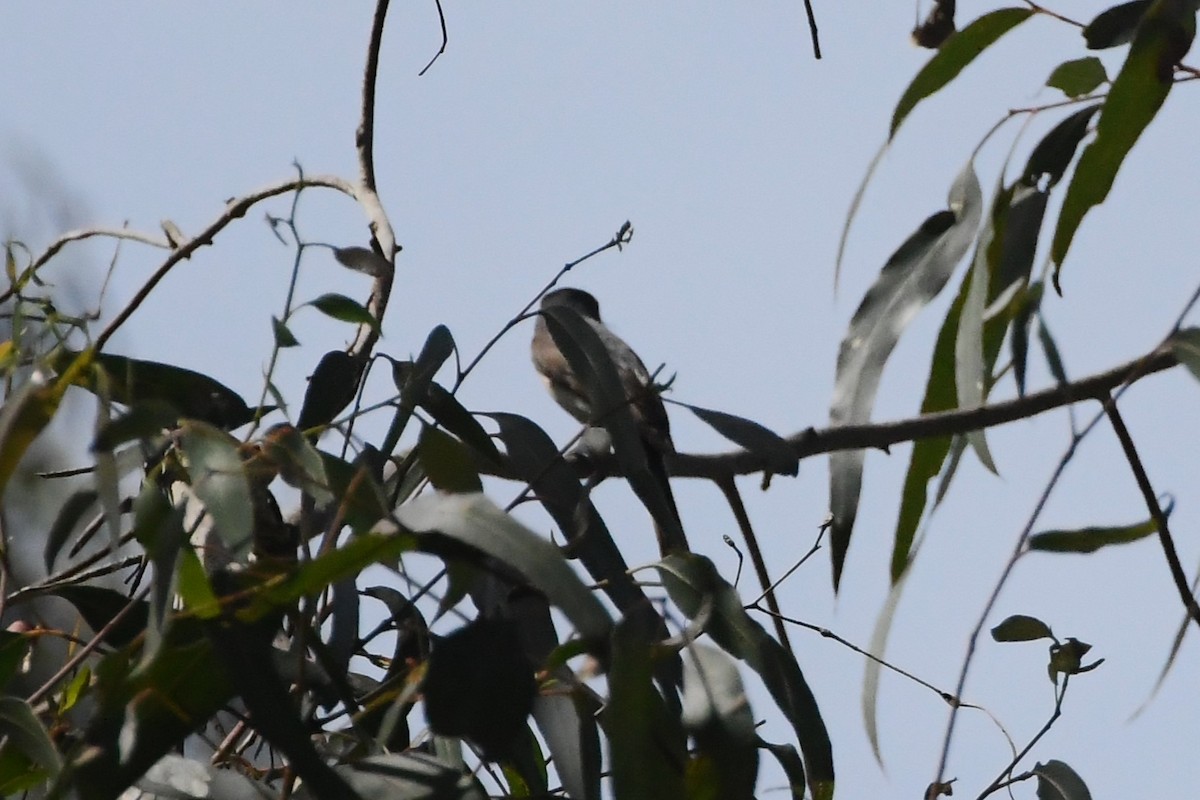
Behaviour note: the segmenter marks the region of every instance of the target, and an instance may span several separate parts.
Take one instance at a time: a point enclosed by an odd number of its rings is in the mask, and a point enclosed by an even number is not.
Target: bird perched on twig
[[[674,453],[667,413],[651,374],[635,351],[601,321],[598,301],[589,293],[575,288],[562,288],[546,294],[541,301],[541,310],[563,305],[572,310],[585,320],[602,343],[616,371],[627,402],[636,424],[649,469],[661,487],[673,519],[656,521],[662,553],[688,551],[687,541],[682,529],[664,463],[664,456]],[[594,409],[590,389],[579,377],[553,338],[544,316],[538,317],[532,342],[532,357],[534,364],[557,403],[580,422],[590,426],[603,426],[605,414],[613,409]]]

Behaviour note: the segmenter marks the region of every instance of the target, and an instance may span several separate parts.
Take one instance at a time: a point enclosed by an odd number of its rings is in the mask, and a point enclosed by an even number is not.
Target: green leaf
[[[1031,641],[1046,638],[1053,639],[1055,638],[1049,626],[1035,617],[1024,615],[1012,615],[991,629],[991,635],[996,642],[1014,642]]]
[[[47,771],[52,778],[58,774],[62,767],[62,760],[48,732],[25,700],[15,697],[5,696],[0,698],[0,734],[10,739],[24,755]]]
[[[389,514],[387,500],[373,473],[367,459],[356,459],[356,463],[352,464],[325,452],[318,451],[322,460],[323,470],[328,479],[332,494],[339,500],[339,509],[343,515],[345,523],[356,533],[364,533]]]
[[[647,631],[641,630],[634,620],[624,619],[613,629],[608,674],[609,695],[603,714],[604,726],[610,731],[620,731],[620,735],[608,735],[607,740],[609,745],[613,796],[621,798],[681,798],[686,797],[681,766],[687,759],[685,737],[665,705],[662,696],[655,690]]]
[[[486,760],[511,759],[524,733],[537,688],[534,678],[535,666],[525,654],[517,626],[510,620],[480,618],[435,641],[429,660],[423,688],[426,717],[432,730],[442,735],[464,738],[476,745]]]
[[[152,567],[149,603],[150,612],[147,624],[149,640],[147,649],[152,649],[162,643],[160,636],[170,612],[177,558],[181,549],[185,549],[195,557],[194,550],[184,547],[189,538],[184,529],[184,510],[173,506],[157,483],[152,480],[146,480],[133,503],[133,531],[135,539],[142,545],[149,563]]]
[[[286,348],[298,346],[300,343],[292,333],[285,323],[272,315],[272,327],[275,344],[278,348]]]
[[[1100,108],[1102,104],[1094,104],[1078,111],[1061,120],[1038,144],[1031,153],[1021,180],[1031,186],[1037,186],[1042,176],[1048,176],[1047,191],[1059,182],[1073,159],[1079,144],[1087,132],[1090,120]]]
[[[1059,89],[1070,98],[1078,98],[1089,94],[1109,78],[1101,61],[1095,57],[1086,57],[1065,62],[1054,69],[1046,83],[1048,87]]]
[[[714,792],[716,797],[753,799],[758,769],[758,738],[755,731],[755,720],[735,661],[722,650],[694,641],[684,653],[682,720],[696,744],[692,757],[702,765],[702,769],[689,768],[688,785],[701,773],[706,785],[692,797]]]
[[[938,91],[950,82],[981,53],[1013,28],[1033,15],[1032,9],[1024,8],[1004,8],[985,14],[945,41],[937,52],[918,73],[903,94],[894,111],[888,139],[893,138],[901,123],[919,102]]]
[[[302,597],[319,593],[338,581],[354,576],[372,564],[389,562],[402,554],[417,549],[417,542],[413,536],[402,533],[373,532],[356,536],[340,547],[301,564],[285,577],[257,586],[246,604],[235,612],[241,622],[255,622],[282,608],[292,605]]]
[[[342,265],[352,270],[375,277],[380,277],[391,273],[393,269],[391,264],[384,258],[373,250],[367,248],[354,246],[343,248],[333,248],[335,259]]]
[[[1195,379],[1200,380],[1200,328],[1193,328],[1177,330],[1170,338],[1169,343],[1173,353],[1178,361],[1185,366]]]
[[[11,394],[0,409],[0,498],[29,447],[51,421],[56,413],[68,382],[61,378],[50,382],[42,372],[36,370],[24,385]]]
[[[815,800],[830,800],[834,790],[834,770],[830,740],[814,696],[793,654],[785,649],[748,615],[736,590],[720,576],[712,562],[701,555],[670,555],[656,566],[669,596],[688,618],[694,620],[703,615],[710,615],[704,631],[725,651],[742,660],[758,674],[778,707],[792,725],[802,752],[810,788]]]
[[[258,443],[262,455],[287,485],[311,494],[319,505],[326,505],[335,499],[330,489],[330,483],[321,454],[309,439],[295,427],[284,423],[272,427]]]
[[[598,582],[617,608],[626,614],[636,613],[636,609],[650,607],[645,593],[632,576],[624,558],[603,520],[582,489],[577,474],[561,457],[555,444],[543,430],[530,420],[515,414],[496,413],[489,415],[497,424],[514,477],[531,485],[536,496],[567,539],[572,554],[578,557],[591,576]]]
[[[1038,763],[1032,770],[1038,779],[1037,792],[1038,800],[1091,800],[1091,795],[1083,779],[1070,767],[1062,761],[1050,760],[1044,764]]]
[[[203,566],[194,549],[190,548],[183,548],[180,553],[176,587],[184,608],[199,619],[213,619],[221,614],[221,602],[213,590]]]
[[[304,432],[328,425],[353,401],[358,388],[360,373],[353,357],[341,350],[333,350],[324,354],[309,379],[300,413],[295,426]]]
[[[211,519],[217,534],[228,549],[232,558],[243,564],[247,560],[253,544],[254,512],[250,483],[245,471],[236,440],[219,429],[198,421],[188,421],[180,428],[180,447],[186,459],[191,488]]]
[[[687,408],[724,437],[745,449],[764,462],[766,472],[773,474],[793,476],[798,474],[799,460],[793,447],[783,438],[759,423],[731,414],[682,403],[677,403]]]
[[[985,311],[992,279],[991,271],[996,261],[994,242],[1001,240],[1014,189],[999,188],[978,238],[973,262],[965,280],[966,294],[960,310],[955,343],[955,382],[959,408],[966,409],[981,407],[984,403],[990,377],[989,365],[985,364],[983,337]],[[997,470],[986,441],[985,430],[968,431],[964,436],[982,464],[991,472],[997,475]]]
[[[1030,286],[1023,294],[1013,322],[1010,343],[1014,376],[1019,397],[1025,396],[1029,343],[1029,331],[1042,299],[1044,284],[1039,281]]]
[[[123,357],[106,353],[92,354],[96,365],[106,374],[111,400],[127,407],[153,400],[168,404],[182,416],[203,421],[227,430],[241,426],[252,419],[255,413],[238,394],[209,376],[172,365]],[[98,379],[90,370],[71,375],[72,382],[93,393],[98,391]],[[56,359],[56,366],[60,371],[66,369],[79,354],[72,351],[62,351]]]
[[[33,639],[29,634],[12,631],[0,630],[0,689],[4,688],[21,667],[30,649]]]
[[[103,587],[78,584],[51,586],[45,593],[66,600],[71,603],[94,632],[100,631],[128,606],[134,606],[109,632],[105,641],[114,646],[123,647],[144,632],[148,623],[149,605],[143,601],[134,601],[119,592]]]
[[[81,698],[85,697],[90,686],[92,673],[89,667],[85,663],[78,670],[74,676],[64,688],[58,707],[58,714],[64,714],[74,708]]]
[[[928,484],[941,470],[951,446],[951,436],[943,436],[919,440],[913,444],[901,496],[901,501],[893,542],[890,575],[893,586],[899,581],[908,567],[917,530],[926,508]],[[960,291],[944,319],[935,344],[924,397],[920,410],[921,415],[958,408],[958,404],[953,355],[961,311],[970,282],[964,278]]]
[[[500,454],[491,438],[472,414],[464,408],[450,392],[435,382],[428,384],[426,395],[420,404],[433,418],[437,423],[460,439],[464,445],[495,464],[500,464],[502,460]]]
[[[422,430],[417,447],[417,452],[427,476],[436,489],[447,492],[466,493],[482,492],[482,484],[478,473],[474,468],[469,453],[462,443],[438,429],[430,426],[424,426]]]
[[[1062,206],[1051,250],[1051,257],[1055,265],[1054,286],[1060,291],[1060,271],[1074,236],[1088,211],[1105,200],[1125,158],[1164,102],[1173,85],[1173,67],[1190,49],[1195,32],[1195,14],[1184,3],[1173,0],[1157,0],[1150,8],[1138,29],[1125,63],[1114,80],[1103,106],[1095,139],[1084,151],[1076,168]]]
[[[359,325],[367,325],[378,334],[382,335],[379,321],[360,303],[344,295],[336,293],[326,293],[308,303],[329,317],[341,321]]]
[[[1065,385],[1068,381],[1064,364],[1054,339],[1047,326],[1042,313],[1038,312],[1038,337],[1047,361],[1048,367],[1059,385]]]
[[[380,450],[386,456],[393,452],[415,408],[427,397],[429,388],[437,372],[455,351],[455,344],[452,334],[446,326],[438,325],[428,335],[420,353],[415,362],[399,361],[388,357],[392,364],[393,381],[400,394],[400,403]]]
[[[773,754],[787,777],[792,800],[804,800],[805,788],[805,775],[801,756],[792,745],[784,744],[775,744],[759,739],[759,746]]]
[[[595,704],[587,701],[583,692],[556,692],[538,693],[534,699],[533,716],[551,754],[556,771],[568,797],[583,800],[600,800],[602,767],[601,745]]]
[[[975,237],[982,215],[983,197],[971,163],[967,164],[957,177],[949,193],[949,209],[933,215],[892,255],[855,313],[840,348],[830,418],[833,425],[862,424],[868,422],[885,364],[905,327],[925,305],[939,293]],[[834,517],[831,530],[831,550],[835,588],[839,582],[856,515],[862,477],[863,451],[842,451],[830,456],[831,483],[830,510]]]
[[[459,766],[421,752],[414,750],[409,752],[372,756],[360,759],[351,764],[336,767],[335,771],[363,799],[390,798],[409,800],[487,800],[488,794],[478,785],[478,781]],[[315,792],[303,786],[296,795],[302,800],[320,800]],[[446,741],[440,737],[436,741]]]
[[[46,537],[46,542],[43,552],[43,560],[48,573],[52,573],[54,561],[66,540],[72,534],[83,515],[95,506],[98,498],[96,491],[92,489],[81,489],[71,494],[61,505],[57,515]]]
[[[1089,50],[1106,49],[1126,44],[1133,40],[1137,28],[1146,12],[1152,4],[1152,0],[1134,0],[1110,8],[1099,14],[1081,31]]]
[[[1131,543],[1158,533],[1158,525],[1153,518],[1137,523],[1123,526],[1098,526],[1067,530],[1063,529],[1040,532],[1031,536],[1028,545],[1030,550],[1049,552],[1091,553],[1103,547]],[[1171,512],[1173,504],[1168,504],[1164,511],[1168,516]]]
[[[994,202],[989,219],[995,233],[986,254],[992,267],[987,300],[988,306],[995,306],[1004,295],[1013,295],[1005,307],[993,311],[981,330],[985,373],[990,376],[1009,326],[1022,307],[1019,286],[1029,280],[1047,199],[1046,193],[1027,186],[1013,185],[1000,194],[1002,198],[1012,197],[1008,202]],[[929,482],[941,472],[952,446],[952,437],[937,437],[914,442],[903,489],[892,553],[891,578],[895,585],[909,564],[915,535],[925,511]],[[962,309],[972,281],[965,277],[939,331],[933,354],[921,414],[927,414],[959,407],[954,354]],[[954,462],[943,474],[937,502],[947,489],[954,474]],[[1014,328],[1014,338],[1020,337]]]
[[[594,640],[605,639],[611,626],[608,612],[581,580],[556,547],[503,511],[482,495],[458,495],[426,494],[396,509],[394,516],[401,526],[416,533],[437,532],[476,549],[514,568],[561,609],[583,637]]]
[[[135,440],[144,441],[159,440],[162,436],[164,430],[172,429],[177,425],[180,415],[178,410],[168,402],[158,399],[150,399],[134,403],[126,412],[100,426],[91,446],[92,451],[97,454],[111,452],[122,444]]]

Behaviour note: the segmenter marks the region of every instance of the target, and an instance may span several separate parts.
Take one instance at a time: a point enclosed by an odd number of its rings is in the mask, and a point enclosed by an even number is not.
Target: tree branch
[[[1178,362],[1168,347],[1160,347],[1142,357],[1097,374],[1066,384],[1012,399],[975,408],[934,413],[892,422],[830,427],[819,429],[809,428],[787,437],[799,458],[852,449],[886,449],[894,444],[956,434],[993,427],[1033,416],[1087,399],[1105,399],[1110,391],[1120,386],[1175,366]],[[722,474],[753,474],[766,471],[768,467],[765,461],[749,451],[738,450],[717,454],[680,454],[667,462],[673,477],[696,477],[709,478]]]
[[[357,199],[367,216],[375,248],[392,268],[376,276],[366,308],[380,324],[386,311],[394,277],[395,257],[398,251],[395,235],[377,191],[374,158],[374,116],[379,59],[389,0],[379,0],[374,15],[364,71],[361,115],[355,138],[360,170],[360,185]],[[364,324],[359,327],[355,340],[348,350],[356,365],[360,378],[379,335],[376,327]]]
[[[204,230],[190,240],[179,245],[143,285],[127,305],[98,336],[94,347],[99,351],[113,335],[141,305],[157,285],[176,264],[189,258],[200,247],[211,244],[217,234],[235,220],[241,218],[252,206],[268,198],[309,187],[323,187],[337,190],[356,200],[359,194],[355,186],[342,178],[334,176],[319,176],[290,180],[269,186],[239,198],[231,199],[222,214]],[[54,254],[49,252],[38,261],[43,262]],[[60,247],[67,241],[61,240],[50,247]],[[76,235],[75,239],[87,237]]]
[[[1160,543],[1174,583],[1189,616],[1200,627],[1200,608],[1190,588],[1169,528],[1167,517],[1159,503],[1137,451],[1134,443],[1114,400],[1110,399],[1105,406],[1106,413],[1121,445],[1150,514],[1155,522]]]

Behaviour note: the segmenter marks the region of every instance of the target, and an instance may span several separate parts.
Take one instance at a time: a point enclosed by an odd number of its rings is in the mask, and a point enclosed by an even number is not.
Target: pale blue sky
[[[632,246],[582,265],[568,280],[600,296],[608,321],[654,365],[666,361],[680,400],[749,416],[785,433],[826,422],[838,342],[851,313],[887,256],[922,219],[942,206],[948,185],[987,128],[1008,109],[1056,99],[1039,87],[1057,62],[1084,54],[1077,32],[1047,19],[1033,19],[909,119],[868,192],[850,240],[840,293],[832,291],[833,258],[848,205],[905,86],[929,54],[908,44],[913,6],[817,3],[825,59],[812,60],[801,3],[620,4],[447,4],[448,50],[424,78],[416,77],[441,41],[433,3],[395,3],[385,38],[378,98],[376,159],[381,193],[404,249],[380,350],[401,357],[417,351],[430,327],[445,322],[469,357],[565,263],[602,243],[628,218],[636,228]],[[0,11],[0,223],[30,225],[29,207],[65,191],[79,203],[78,224],[121,225],[155,232],[165,217],[192,233],[217,216],[227,198],[291,176],[294,158],[308,171],[356,175],[353,139],[371,4],[140,4],[5,5]],[[1072,683],[1064,716],[1034,753],[1073,764],[1099,797],[1175,796],[1200,782],[1197,651],[1193,634],[1159,700],[1134,722],[1125,723],[1153,682],[1181,614],[1158,548],[1150,541],[1092,556],[1030,558],[1021,563],[990,624],[1013,612],[1039,615],[1059,634],[1089,641],[1106,665]],[[1065,299],[1049,298],[1047,312],[1072,376],[1100,370],[1148,350],[1166,330],[1197,280],[1195,112],[1184,84],[1133,154],[1108,203],[1087,217],[1064,271]],[[931,531],[898,616],[888,658],[947,691],[953,689],[968,631],[1069,435],[1065,413],[1058,413],[991,433],[1000,479],[969,459]],[[269,316],[281,308],[292,256],[264,226],[262,206],[170,275],[113,346],[117,351],[203,370],[251,397],[268,354]],[[918,797],[933,776],[947,714],[944,703],[910,682],[885,675],[880,709],[885,772],[870,757],[858,707],[864,659],[827,640],[796,630],[792,639],[832,731],[841,797]],[[839,599],[832,598],[824,551],[782,587],[784,610],[865,646],[884,597],[891,535],[909,448],[868,455],[863,504]],[[1179,371],[1147,380],[1122,405],[1157,489],[1179,496],[1173,523],[1186,567],[1198,562],[1196,472],[1198,386]],[[1039,527],[1132,522],[1146,513],[1110,432],[1102,428],[1085,444]],[[996,713],[1020,745],[1052,710],[1042,644],[999,646],[984,640],[965,697]],[[776,573],[808,548],[827,505],[827,465],[814,458],[763,496],[752,479],[741,484]],[[546,398],[527,361],[527,330],[518,330],[495,350],[462,392],[468,408],[525,412],[563,440],[575,425]],[[909,417],[919,404],[944,297],[915,322],[884,377],[875,419]],[[1008,760],[1007,745],[984,716],[965,712],[952,755],[957,794],[972,798]],[[738,533],[715,488],[683,481],[677,489],[694,545],[732,573],[735,560],[719,539]],[[348,331],[309,310],[292,327],[306,347],[285,353],[278,380],[297,402],[319,353],[343,345]],[[362,214],[341,197],[313,192],[302,200],[304,234],[342,246],[365,244]],[[635,562],[652,558],[647,521],[627,491],[614,482],[599,493],[603,510]],[[318,253],[304,263],[298,298],[333,290],[364,297],[369,282]],[[126,245],[103,311],[119,309],[159,261],[159,252]],[[708,429],[674,409],[675,441],[686,452],[726,448]],[[979,178],[988,192],[1020,122],[1015,121],[982,153]],[[74,248],[70,268],[97,282],[112,255],[110,245]],[[754,702],[768,740],[789,740],[782,720],[760,692]],[[29,201],[19,174],[54,175]],[[15,230],[37,250],[55,230]],[[1056,11],[1087,16],[1092,5],[1064,0]],[[993,6],[964,3],[963,22]],[[1030,375],[1034,387],[1050,380],[1039,362]]]

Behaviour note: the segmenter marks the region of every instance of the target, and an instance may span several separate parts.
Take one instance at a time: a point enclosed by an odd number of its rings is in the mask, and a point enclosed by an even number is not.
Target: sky
[[[1060,99],[1042,85],[1056,63],[1086,54],[1078,30],[1046,18],[1029,20],[911,116],[881,163],[850,234],[839,288],[834,292],[834,258],[847,211],[905,87],[930,54],[909,44],[913,6],[816,3],[825,58],[813,60],[801,3],[446,4],[447,51],[419,78],[441,41],[433,2],[393,4],[381,55],[375,159],[381,196],[404,248],[379,350],[401,358],[417,352],[430,328],[444,322],[470,357],[565,264],[605,242],[629,219],[633,243],[580,265],[565,280],[600,297],[608,323],[654,365],[665,362],[676,399],[752,418],[784,434],[827,423],[838,345],[855,306],[891,252],[928,215],[944,207],[947,188],[982,137],[1008,110]],[[227,199],[304,172],[357,176],[354,141],[371,4],[127,4],[7,4],[0,8],[0,232],[39,249],[66,226],[125,224],[154,234],[167,218],[188,234],[210,223]],[[1150,540],[1093,555],[1023,558],[987,624],[1024,612],[1092,645],[1104,666],[1072,681],[1062,716],[1025,765],[1056,758],[1073,765],[1099,796],[1175,796],[1200,782],[1197,642],[1189,636],[1158,699],[1130,722],[1152,687],[1182,615],[1158,547]],[[1063,270],[1064,297],[1048,297],[1046,312],[1071,376],[1086,376],[1148,351],[1163,337],[1195,287],[1197,172],[1188,84],[1180,86],[1125,164],[1108,202],[1087,216]],[[969,632],[1071,434],[1065,411],[991,431],[998,478],[969,458],[934,518],[898,611],[886,658],[946,691],[954,689]],[[183,364],[257,398],[269,352],[270,317],[282,309],[293,258],[263,220],[288,209],[285,201],[260,207],[172,272],[111,345],[113,352]],[[948,709],[931,691],[885,673],[878,704],[883,767],[871,755],[860,712],[864,657],[820,636],[795,629],[792,640],[831,730],[841,797],[918,797],[935,774]],[[887,564],[909,446],[868,454],[861,510],[840,593],[834,597],[824,549],[780,587],[784,611],[866,647],[887,593]],[[1186,568],[1200,563],[1194,459],[1200,389],[1178,369],[1132,388],[1121,405],[1157,490],[1177,497],[1172,523]],[[1147,514],[1112,433],[1102,425],[1082,446],[1036,528],[1132,523]],[[987,707],[1021,745],[1049,718],[1053,701],[1042,643],[996,645],[984,637],[963,699]],[[809,549],[828,508],[826,460],[816,457],[763,493],[753,477],[739,484],[776,574]],[[505,337],[459,394],[471,410],[523,412],[564,442],[576,426],[544,393],[528,362],[528,325]],[[114,253],[110,243],[74,245],[52,275],[86,307],[114,315],[158,264],[160,252],[126,244],[102,302],[96,292]],[[948,292],[914,321],[883,376],[875,420],[915,415]],[[950,757],[957,795],[974,797],[1010,759],[1007,744],[985,715],[963,711]],[[692,544],[731,575],[738,559],[720,538],[739,534],[716,488],[698,481],[675,482]],[[306,309],[291,326],[303,345],[283,355],[276,382],[296,400],[321,353],[343,346],[353,331]],[[299,203],[305,237],[343,247],[367,244],[362,212],[341,197],[311,191]],[[632,564],[654,559],[648,522],[627,489],[610,480],[597,499]],[[298,299],[335,291],[365,299],[370,282],[316,251],[302,263]],[[730,448],[678,407],[671,412],[675,442],[686,453]],[[1023,122],[1015,119],[994,136],[975,162],[988,193]],[[765,738],[785,742],[789,733],[763,693],[750,695]],[[1016,141],[1015,164],[1058,118],[1045,113]],[[1054,10],[1086,19],[1093,5],[1061,0]],[[777,775],[764,775],[761,797],[784,796]],[[960,3],[960,24],[996,6]],[[1040,361],[1030,371],[1033,388],[1052,382]],[[1101,53],[1112,74],[1125,51]],[[507,503],[517,488],[499,485],[492,496]],[[1002,381],[992,397],[1012,397],[1012,381]]]

